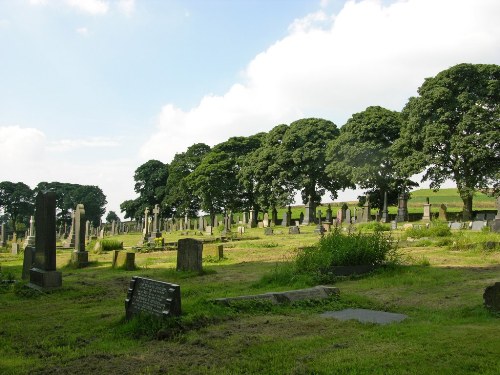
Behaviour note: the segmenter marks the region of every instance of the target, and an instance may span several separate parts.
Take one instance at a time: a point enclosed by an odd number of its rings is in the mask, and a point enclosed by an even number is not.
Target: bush
[[[370,222],[368,223],[361,223],[357,225],[357,229],[364,232],[365,231],[372,231],[376,232],[385,231],[390,231],[390,224],[384,224],[377,222]]]
[[[390,237],[384,236],[381,232],[369,233],[354,233],[342,234],[339,229],[335,229],[332,233],[322,238],[316,246],[305,248],[298,255],[296,261],[297,270],[300,272],[318,272],[322,274],[329,273],[333,266],[377,265],[383,264],[388,261],[394,261],[396,256],[396,246],[392,244]]]
[[[405,231],[405,236],[415,238],[430,237],[446,237],[451,236],[451,231],[447,224],[441,223],[434,223],[428,228],[423,227],[421,228],[411,228]]]
[[[101,251],[123,250],[123,242],[117,240],[109,239],[101,239],[103,240],[99,240],[93,248],[93,252],[97,253],[101,253]],[[100,246],[95,246],[98,244]]]

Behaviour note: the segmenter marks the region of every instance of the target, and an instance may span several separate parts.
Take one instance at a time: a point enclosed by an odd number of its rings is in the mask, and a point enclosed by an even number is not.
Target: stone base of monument
[[[44,291],[58,288],[62,286],[62,273],[57,271],[47,271],[35,268],[31,268],[30,271],[30,282],[28,286],[35,289]]]
[[[82,268],[88,266],[89,262],[88,257],[88,251],[75,251],[73,252],[72,253],[71,260],[71,264],[77,267],[78,268]]]

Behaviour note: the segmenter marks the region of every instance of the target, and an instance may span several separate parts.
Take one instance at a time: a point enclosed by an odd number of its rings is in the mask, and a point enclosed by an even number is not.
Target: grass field
[[[57,265],[63,276],[63,288],[52,293],[34,296],[15,293],[14,287],[4,288],[0,296],[0,374],[335,374],[500,374],[500,318],[483,308],[482,294],[486,286],[500,280],[500,247],[485,251],[483,244],[489,241],[500,242],[500,235],[492,233],[457,231],[444,241],[440,238],[428,238],[423,241],[411,241],[402,231],[391,234],[400,243],[401,264],[380,270],[361,278],[342,278],[333,283],[341,290],[340,298],[281,306],[250,303],[231,308],[214,305],[209,301],[214,298],[301,288],[310,286],[301,279],[282,280],[270,277],[291,261],[299,248],[316,243],[318,238],[311,227],[303,227],[300,235],[281,234],[278,226],[273,236],[264,236],[261,229],[250,229],[240,240],[224,243],[224,260],[216,260],[216,242],[204,246],[204,274],[175,272],[176,251],[162,251],[136,254],[137,271],[112,270],[110,253],[90,254],[91,266],[84,269],[74,269],[68,266],[70,250],[57,250]],[[124,301],[130,279],[135,275],[181,284],[183,316],[169,326],[174,334],[159,335],[147,322],[124,320]],[[321,318],[319,313],[348,307],[368,308],[407,314],[409,318],[403,322],[383,326]],[[0,252],[1,274],[20,278],[23,257]],[[129,246],[135,245],[141,237],[138,233],[114,237]],[[179,233],[164,235],[167,242],[181,237]]]

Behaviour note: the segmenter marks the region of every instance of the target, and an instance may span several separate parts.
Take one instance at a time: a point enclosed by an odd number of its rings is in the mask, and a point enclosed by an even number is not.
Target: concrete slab
[[[341,320],[357,320],[361,322],[366,323],[387,324],[395,322],[400,322],[407,318],[408,316],[404,314],[392,313],[381,311],[372,310],[364,309],[347,309],[339,311],[328,311],[320,315],[321,316],[327,318],[333,318]]]

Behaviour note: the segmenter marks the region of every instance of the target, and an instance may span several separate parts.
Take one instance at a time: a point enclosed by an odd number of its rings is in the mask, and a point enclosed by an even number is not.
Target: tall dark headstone
[[[278,223],[278,213],[276,208],[275,207],[272,209],[271,216],[271,224],[273,225],[277,225]]]
[[[178,242],[177,263],[177,271],[202,271],[202,262],[203,242],[195,239],[189,238],[184,239],[180,239]]]
[[[88,252],[85,248],[85,210],[83,204],[78,204],[76,208],[74,213],[75,231],[75,250],[72,254],[71,262],[77,267],[81,268],[87,266],[89,262],[88,259]]]
[[[311,223],[314,223],[314,205],[311,195],[310,197],[309,195],[307,204],[305,205],[305,209],[304,218],[301,224],[303,225],[307,225]]]
[[[148,242],[149,238],[149,212],[150,214],[149,208],[146,208],[144,212],[144,218],[143,237],[143,242]]]
[[[385,190],[384,194],[384,198],[383,207],[381,215],[381,220],[379,220],[383,223],[387,223],[389,222],[388,211],[387,192]]]
[[[250,211],[249,223],[249,227],[252,228],[256,227],[257,225],[257,220],[255,212],[253,208]]]
[[[36,198],[35,220],[36,226],[35,253],[33,267],[30,271],[30,286],[41,290],[51,289],[61,287],[62,283],[62,276],[61,272],[56,271],[56,194],[53,192],[39,192]]]
[[[408,194],[403,191],[399,196],[398,199],[398,206],[397,221],[399,222],[403,222],[408,221],[408,210],[407,206],[408,200]]]

